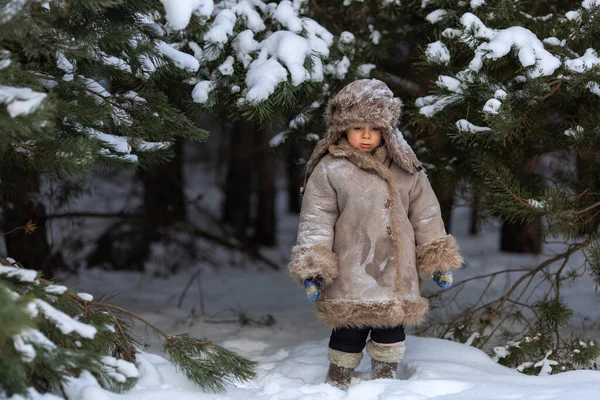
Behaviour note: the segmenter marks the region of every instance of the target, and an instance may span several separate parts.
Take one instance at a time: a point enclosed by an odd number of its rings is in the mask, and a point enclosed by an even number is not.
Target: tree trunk
[[[286,168],[287,174],[287,182],[288,204],[288,212],[298,214],[301,212],[300,189],[303,184],[303,178],[304,180],[303,171],[298,166],[296,162],[300,158],[298,150],[291,146],[287,154]]]
[[[47,239],[46,212],[44,204],[39,200],[40,194],[40,179],[37,173],[29,172],[17,167],[12,167],[6,176],[11,178],[10,188],[5,187],[1,195],[1,205],[3,212],[3,229],[5,233],[13,231],[4,236],[8,256],[20,263],[26,268],[41,271],[44,278],[52,279],[54,270],[64,266],[60,255],[54,256]],[[30,221],[38,225],[34,232],[26,233],[21,227],[26,225]]]
[[[479,227],[480,217],[479,219],[480,198],[479,194],[474,191],[473,194],[473,198],[471,206],[471,214],[470,227],[469,231],[470,235],[477,235],[479,232]]]
[[[178,222],[186,221],[186,202],[183,190],[182,143],[177,141],[174,149],[176,154],[168,163],[154,166],[147,170],[138,170],[138,175],[144,186],[144,201],[141,213],[149,217],[140,222],[119,221],[109,227],[96,241],[94,249],[87,258],[89,265],[107,265],[117,270],[125,270],[144,271],[146,263],[151,253],[151,246],[153,242],[168,242],[170,238],[167,228]],[[187,243],[176,242],[183,250],[169,258],[163,266],[164,270],[158,272],[174,271],[179,267],[179,263],[184,254],[194,254],[195,248]]]
[[[518,223],[504,222],[501,231],[501,251],[505,252],[520,253],[529,253],[538,254],[541,252],[542,244],[540,236],[541,226],[541,218],[536,218],[531,224],[523,223]]]
[[[271,247],[276,245],[276,200],[275,177],[276,160],[274,152],[268,145],[272,132],[271,126],[266,126],[255,129],[255,141],[254,164],[257,174],[257,208],[254,235],[254,242],[259,245]]]
[[[139,173],[144,186],[144,210],[147,215],[161,216],[160,225],[170,225],[175,222],[185,221],[187,216],[183,177],[182,148],[183,144],[179,140],[175,145],[176,156],[167,163],[155,166],[147,170],[141,170]]]
[[[223,222],[232,226],[234,236],[243,243],[248,244],[248,231],[250,224],[252,185],[251,181],[252,177],[252,154],[255,123],[240,120],[233,123],[232,127],[230,149],[229,163],[224,190],[225,197],[222,209],[222,218]]]
[[[453,204],[454,200],[455,184],[454,182],[444,182],[440,179],[436,179],[432,178],[431,181],[432,186],[440,204],[442,216],[447,233],[451,233],[451,217]]]
[[[597,194],[600,190],[600,179],[594,169],[594,155],[587,152],[578,157],[577,158],[577,173],[578,177],[577,192],[581,193],[585,191],[588,193],[586,200],[587,200],[586,204],[593,204],[600,201],[600,196]],[[597,231],[600,221],[600,215],[593,215],[599,211],[595,208],[584,215],[585,221],[580,233],[581,235],[592,234]]]
[[[542,221],[540,217],[536,217],[531,223],[518,222],[510,222],[504,221],[501,230],[501,237],[500,250],[504,252],[521,253],[527,253],[540,254],[542,247],[542,239],[541,235]],[[533,158],[519,167],[519,176],[523,181],[527,181],[529,174],[534,173],[539,169],[538,158]]]

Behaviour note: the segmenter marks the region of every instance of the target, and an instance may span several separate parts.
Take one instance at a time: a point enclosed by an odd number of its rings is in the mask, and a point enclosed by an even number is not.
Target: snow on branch
[[[199,61],[201,75],[197,78],[193,92],[194,101],[202,104],[209,101],[213,89],[223,85],[221,78],[227,76],[233,77],[229,81],[231,88],[230,93],[239,93],[238,103],[257,103],[267,100],[275,91],[279,84],[288,81],[294,86],[299,86],[307,82],[322,82],[326,72],[338,76],[344,76],[349,64],[342,60],[325,67],[322,62],[329,56],[334,36],[314,20],[301,16],[300,3],[286,0],[276,3],[266,3],[256,0],[233,0],[216,3],[213,15],[214,19],[200,44],[190,40],[187,44],[194,53],[194,58]],[[271,31],[265,32],[268,26]]]
[[[465,13],[461,18],[461,22],[466,32],[470,33],[477,39],[483,39],[490,40],[477,45],[474,57],[470,63],[468,69],[477,72],[481,70],[485,59],[497,59],[508,55],[511,51],[516,50],[520,62],[523,67],[531,67],[527,73],[530,78],[552,75],[557,68],[561,66],[561,61],[545,49],[542,43],[533,32],[523,27],[515,26],[500,30],[488,29],[479,18],[471,13]]]
[[[27,282],[31,283],[36,282],[37,276],[37,271],[24,269],[17,267],[10,266],[0,265],[0,276],[4,275],[9,278],[14,278],[21,282]],[[11,259],[7,259],[7,261],[14,261]]]
[[[0,103],[6,104],[9,115],[13,118],[19,116],[23,116],[28,115],[34,112],[39,108],[46,97],[46,93],[36,92],[29,88],[24,88],[0,85]]]
[[[205,17],[209,17],[213,11],[214,5],[213,0],[160,0],[165,10],[167,20],[173,29],[177,30],[181,30],[186,28],[190,21],[192,14],[196,13],[197,14]]]
[[[10,0],[0,11],[0,24],[5,24],[13,19],[17,15],[18,15],[28,2],[28,0]]]

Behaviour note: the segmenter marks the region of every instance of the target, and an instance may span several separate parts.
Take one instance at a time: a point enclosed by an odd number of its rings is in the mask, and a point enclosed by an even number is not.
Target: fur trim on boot
[[[354,369],[359,366],[361,359],[362,361],[363,354],[362,352],[358,353],[352,353],[344,352],[328,348],[328,360],[332,363],[347,368]]]
[[[378,343],[370,340],[366,344],[366,349],[367,353],[371,358],[379,361],[388,362],[398,362],[403,358],[405,350],[405,346],[404,342],[400,342],[387,344]]]

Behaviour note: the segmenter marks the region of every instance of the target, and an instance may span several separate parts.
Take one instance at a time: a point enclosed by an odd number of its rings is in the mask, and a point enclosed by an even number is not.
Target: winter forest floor
[[[90,293],[95,297],[116,295],[110,301],[139,314],[166,332],[173,334],[188,332],[194,336],[203,337],[258,362],[256,378],[246,383],[231,382],[223,394],[206,393],[186,380],[163,356],[158,339],[141,324],[133,324],[144,346],[138,360],[141,378],[133,391],[118,395],[103,390],[89,377],[84,376],[68,384],[71,397],[85,400],[124,399],[213,399],[398,399],[409,400],[432,399],[527,399],[532,400],[573,398],[596,399],[600,390],[600,371],[576,371],[541,377],[527,376],[496,363],[484,352],[470,346],[442,339],[422,338],[412,335],[407,338],[407,350],[395,380],[369,381],[370,361],[366,353],[347,393],[323,383],[327,369],[327,341],[330,332],[316,318],[303,293],[288,276],[285,267],[290,249],[296,237],[297,216],[285,212],[285,194],[279,197],[278,246],[263,253],[281,266],[281,271],[274,271],[230,252],[214,249],[212,255],[224,264],[217,268],[199,263],[168,278],[159,278],[150,273],[111,272],[92,268],[81,268],[78,275],[67,276],[67,283],[78,291]],[[493,223],[477,236],[467,235],[469,209],[458,207],[453,214],[452,233],[456,236],[466,260],[466,267],[455,275],[455,284],[468,277],[503,269],[535,265],[536,259],[542,260],[564,248],[563,244],[548,244],[541,256],[502,255],[497,249],[499,226]],[[575,312],[569,330],[600,340],[600,296],[590,278],[583,277],[562,292]],[[196,175],[195,182],[187,187],[202,188],[188,191],[187,196],[194,199],[201,191],[206,208],[217,207],[220,194],[206,179]],[[101,222],[91,222],[75,227],[68,222],[53,224],[53,234],[56,241],[77,227],[83,235],[92,235],[102,229]],[[131,207],[137,200],[123,192],[123,196],[112,195],[107,207],[111,211]],[[473,282],[461,292],[455,307],[479,295],[485,282]],[[68,211],[91,209],[95,193],[70,205]],[[515,278],[509,275],[494,282],[490,295],[501,293]],[[160,270],[164,250],[157,246],[148,267],[150,271]],[[179,306],[180,295],[190,278],[198,269],[202,270],[199,280],[190,287]],[[429,320],[445,317],[441,309],[429,314]],[[435,286],[428,282],[425,290],[434,291]],[[246,324],[239,323],[240,316],[246,317]]]

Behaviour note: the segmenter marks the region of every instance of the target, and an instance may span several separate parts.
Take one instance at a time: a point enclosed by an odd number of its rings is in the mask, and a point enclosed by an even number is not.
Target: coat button
[[[389,236],[390,235],[392,234],[392,230],[390,226],[388,226],[387,225],[386,230]]]
[[[385,207],[388,208],[391,206],[391,199],[388,199],[385,204]]]

